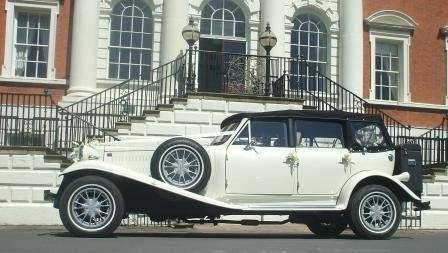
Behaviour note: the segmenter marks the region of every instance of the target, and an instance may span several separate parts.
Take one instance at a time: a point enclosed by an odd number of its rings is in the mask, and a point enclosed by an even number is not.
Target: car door
[[[282,121],[254,120],[250,120],[247,124],[228,147],[226,155],[226,193],[239,194],[272,195],[291,195],[295,193],[296,186],[296,170],[284,162],[291,151],[288,141],[288,124],[287,120]]]
[[[343,121],[313,120],[296,119],[294,123],[296,138],[296,147],[298,159],[298,178],[297,193],[300,195],[322,195],[327,196],[339,194],[340,190],[350,174],[350,163],[346,159],[350,152],[346,147],[345,142],[344,129],[345,125]]]

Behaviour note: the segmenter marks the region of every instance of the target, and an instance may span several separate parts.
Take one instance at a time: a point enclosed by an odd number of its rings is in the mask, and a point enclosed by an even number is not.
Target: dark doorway
[[[209,92],[218,93],[226,91],[226,85],[228,81],[228,76],[229,65],[233,63],[236,58],[242,58],[246,51],[246,43],[242,41],[235,41],[218,39],[200,38],[200,45],[199,62],[198,71],[198,83],[199,81],[198,91],[203,92]]]

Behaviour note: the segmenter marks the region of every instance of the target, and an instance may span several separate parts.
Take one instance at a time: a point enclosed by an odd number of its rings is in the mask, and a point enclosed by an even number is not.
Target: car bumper
[[[426,201],[428,202],[415,202],[414,205],[414,211],[420,211],[429,210],[431,209],[430,202],[431,201]]]

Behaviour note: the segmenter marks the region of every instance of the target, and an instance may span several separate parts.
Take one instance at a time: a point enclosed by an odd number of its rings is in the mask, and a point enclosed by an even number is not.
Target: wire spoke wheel
[[[108,224],[113,216],[115,209],[115,203],[110,192],[105,188],[99,185],[89,184],[79,188],[70,196],[69,203],[69,214],[76,225],[87,230],[92,230],[101,228]]]
[[[203,162],[200,156],[195,152],[189,148],[183,146],[179,146],[168,150],[163,154],[161,159],[160,164],[161,175],[164,181],[170,184],[180,188],[189,188],[197,184],[202,177],[203,171]]]
[[[395,215],[395,206],[392,200],[385,194],[381,192],[372,192],[363,198],[359,207],[359,216],[361,217],[362,223],[367,229],[373,232],[384,232],[390,229],[394,223],[396,218]]]
[[[392,236],[398,228],[401,218],[401,210],[400,201],[394,193],[386,186],[375,184],[370,184],[362,187],[355,191],[350,201],[350,211],[349,215],[350,219],[350,227],[357,236],[367,239],[386,239]]]

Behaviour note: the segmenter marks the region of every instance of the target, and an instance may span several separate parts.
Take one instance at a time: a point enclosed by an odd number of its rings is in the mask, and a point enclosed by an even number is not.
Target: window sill
[[[10,77],[0,77],[0,82],[5,83],[3,82],[11,83],[30,84],[35,84],[54,85],[67,85],[68,81],[65,79],[48,79],[32,78],[28,78]]]
[[[437,110],[446,111],[448,110],[448,106],[446,105],[435,104],[417,103],[406,103],[402,102],[386,101],[378,100],[366,99],[369,104],[388,107],[410,108],[424,109]]]

